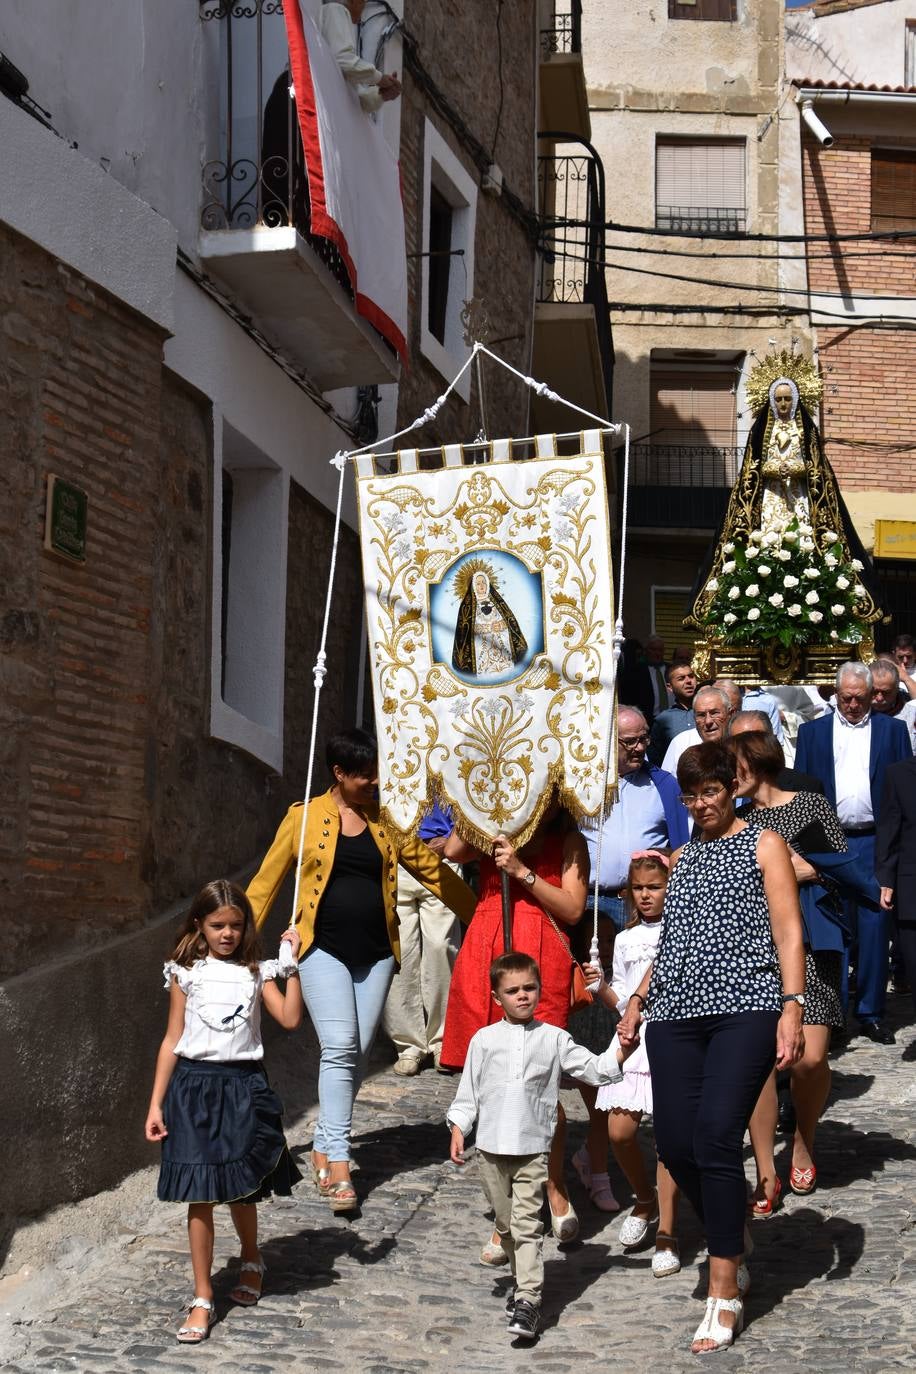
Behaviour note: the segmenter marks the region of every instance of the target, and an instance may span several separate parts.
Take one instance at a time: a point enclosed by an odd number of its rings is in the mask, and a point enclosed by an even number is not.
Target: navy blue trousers
[[[852,898],[847,901],[847,914],[852,931],[853,961],[856,971],[856,991],[854,1011],[860,1022],[879,1022],[884,1015],[886,1006],[886,990],[889,966],[890,916],[886,911],[869,908]],[[871,875],[875,869],[875,836],[847,835],[849,851]],[[844,963],[844,987],[847,981]]]
[[[743,1253],[747,1192],[743,1163],[743,1138],[759,1094],[774,1065],[778,1012],[754,1011],[648,1023],[644,1034],[652,1081],[654,1130],[658,1155],[705,1225],[709,1255],[726,1258]]]

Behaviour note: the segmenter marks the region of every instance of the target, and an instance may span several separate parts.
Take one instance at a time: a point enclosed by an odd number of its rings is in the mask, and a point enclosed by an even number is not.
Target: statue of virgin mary
[[[452,657],[453,666],[461,672],[481,678],[498,675],[510,669],[524,657],[528,646],[517,619],[499,591],[493,569],[484,560],[474,559],[464,565],[456,577],[456,590],[461,598],[455,628]]]
[[[747,397],[756,410],[738,477],[732,490],[726,514],[695,583],[686,627],[703,629],[715,594],[716,580],[729,556],[724,545],[747,545],[752,532],[779,536],[793,520],[812,537],[819,550],[830,532],[836,535],[845,562],[858,561],[862,568],[858,576],[867,593],[860,603],[859,617],[868,624],[881,618],[872,567],[843,501],[833,469],[824,455],[819,432],[808,406],[817,405],[821,392],[820,380],[812,362],[785,350],[759,363],[748,378]]]

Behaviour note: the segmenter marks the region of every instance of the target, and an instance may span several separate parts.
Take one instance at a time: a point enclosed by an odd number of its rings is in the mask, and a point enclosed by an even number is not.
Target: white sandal
[[[190,1326],[184,1323],[176,1332],[176,1339],[179,1343],[198,1344],[209,1337],[211,1327],[215,1319],[214,1305],[212,1301],[202,1297],[195,1296],[188,1308],[188,1317],[195,1308],[205,1309],[208,1313],[207,1327]]]
[[[239,1305],[246,1306],[255,1306],[262,1296],[262,1289],[255,1289],[249,1285],[240,1283],[234,1286],[230,1293],[230,1298]],[[266,1272],[266,1266],[262,1260],[255,1261],[240,1259],[240,1273],[249,1272],[264,1276]],[[238,1296],[244,1293],[244,1297]]]
[[[558,1242],[562,1244],[571,1242],[577,1237],[579,1230],[579,1222],[577,1214],[572,1204],[571,1200],[567,1199],[567,1212],[560,1214],[555,1213],[548,1202],[551,1220],[551,1227],[553,1235]]]
[[[730,1299],[709,1297],[707,1301],[705,1315],[693,1338],[693,1344],[705,1340],[715,1342],[711,1348],[692,1352],[696,1354],[706,1354],[730,1347],[743,1328],[744,1316],[744,1305],[741,1298]],[[725,1327],[718,1321],[718,1313],[723,1310],[734,1313],[736,1318],[734,1328]]]
[[[656,1225],[659,1218],[657,1202],[657,1195],[654,1191],[651,1199],[636,1199],[635,1206],[647,1206],[652,1205],[653,1210],[648,1218],[637,1217],[632,1214],[624,1220],[620,1227],[618,1235],[621,1245],[625,1248],[632,1248],[641,1244],[645,1239],[651,1226]]]

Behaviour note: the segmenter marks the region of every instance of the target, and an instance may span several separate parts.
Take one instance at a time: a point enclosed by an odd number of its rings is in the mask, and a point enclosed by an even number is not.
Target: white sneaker
[[[675,1251],[668,1249],[656,1249],[652,1257],[651,1268],[653,1276],[657,1278],[663,1278],[674,1274],[680,1271],[681,1265],[679,1257]]]

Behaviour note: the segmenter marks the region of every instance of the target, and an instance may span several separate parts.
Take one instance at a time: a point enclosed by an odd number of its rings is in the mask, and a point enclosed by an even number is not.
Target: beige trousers
[[[441,1048],[451,975],[458,949],[459,923],[453,913],[402,866],[398,873],[398,907],[401,965],[392,982],[384,1012],[383,1026],[395,1045],[399,1057],[439,1055]]]
[[[516,1298],[540,1307],[544,1281],[542,1205],[548,1174],[548,1152],[522,1156],[495,1155],[478,1149],[479,1173],[483,1189],[495,1213],[495,1228],[509,1257],[510,1266],[516,1281]]]

